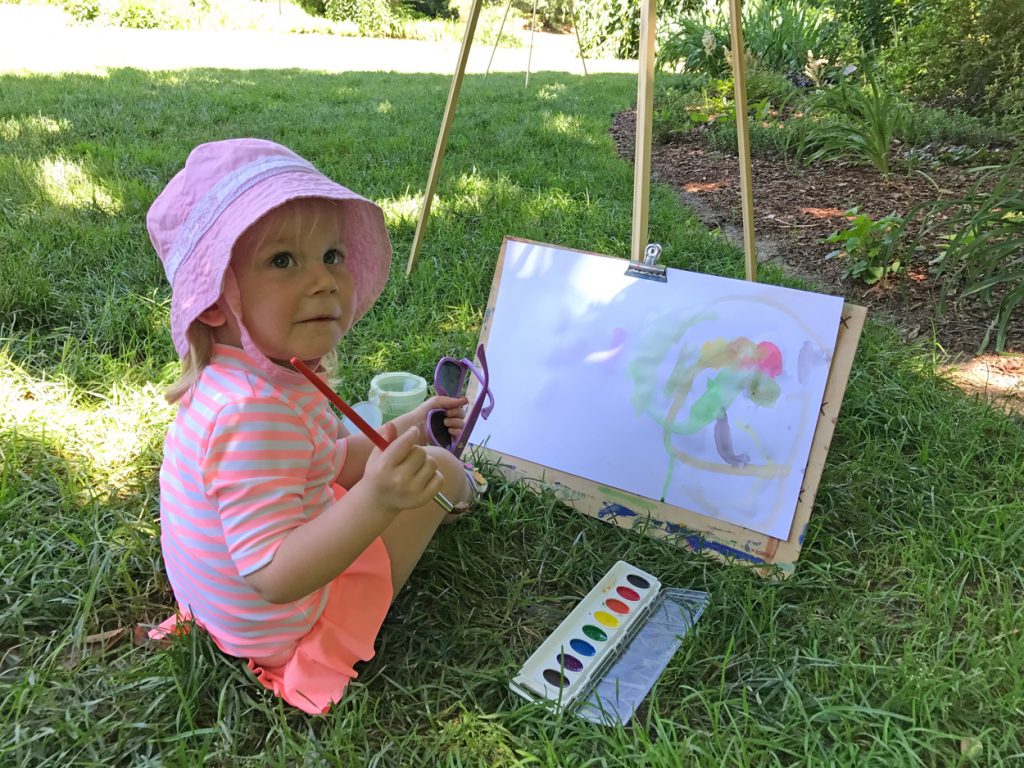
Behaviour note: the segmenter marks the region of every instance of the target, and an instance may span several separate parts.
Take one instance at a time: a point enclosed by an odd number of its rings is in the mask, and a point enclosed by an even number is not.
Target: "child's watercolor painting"
[[[788,539],[835,346],[843,298],[669,269],[667,284],[625,275],[626,260],[508,239],[487,344],[492,386],[503,402],[488,421],[478,425],[474,440],[490,449],[779,538]]]

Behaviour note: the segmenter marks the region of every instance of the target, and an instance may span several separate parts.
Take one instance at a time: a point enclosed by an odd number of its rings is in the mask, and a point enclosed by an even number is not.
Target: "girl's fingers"
[[[413,481],[416,487],[422,488],[426,491],[435,476],[440,477],[438,470],[437,464],[432,457],[427,456],[422,466],[417,470]]]
[[[393,423],[390,422],[383,424],[379,431],[386,442],[391,443],[398,437],[396,426]]]
[[[432,477],[428,479],[424,491],[425,495],[432,497],[441,491],[444,479],[440,472],[435,469]]]
[[[459,397],[457,398],[439,395],[432,399],[430,407],[443,409],[447,411],[457,410],[469,403],[467,397]]]
[[[407,472],[409,477],[415,478],[422,472],[424,467],[432,460],[423,448],[417,444],[412,449],[403,461],[401,465],[402,469]]]
[[[417,446],[419,434],[418,429],[414,427],[407,430],[393,440],[388,449],[396,459],[400,462]]]

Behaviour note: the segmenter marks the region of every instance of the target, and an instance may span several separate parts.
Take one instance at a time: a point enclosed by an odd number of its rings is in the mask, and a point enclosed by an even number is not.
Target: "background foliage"
[[[1021,63],[1024,56],[1024,3],[1019,0],[933,0],[917,5],[911,16],[914,23],[901,27],[898,41],[881,56],[889,79],[894,86],[913,94],[919,100],[943,106],[954,106],[976,114],[988,111],[1024,116],[1024,86]]]

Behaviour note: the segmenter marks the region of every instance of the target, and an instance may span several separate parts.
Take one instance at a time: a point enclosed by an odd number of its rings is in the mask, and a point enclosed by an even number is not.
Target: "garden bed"
[[[928,178],[921,174],[893,174],[885,178],[869,167],[836,164],[788,165],[778,159],[763,156],[752,158],[752,179],[758,259],[775,261],[788,272],[808,280],[824,293],[839,294],[868,308],[871,316],[888,318],[907,341],[934,344],[949,357],[949,378],[964,388],[1007,403],[1024,414],[1024,313],[1019,307],[1009,323],[1005,355],[992,354],[994,308],[973,297],[949,302],[943,314],[935,312],[941,287],[924,258],[911,261],[901,273],[870,286],[843,274],[843,260],[824,258],[837,246],[820,241],[849,224],[844,212],[854,207],[876,219],[889,214],[905,215],[915,204],[938,197],[937,185],[946,195],[963,196],[974,181],[958,166],[943,166],[928,169]],[[681,200],[709,227],[720,228],[724,235],[742,248],[742,225],[738,157],[708,148],[701,131],[694,131],[673,142],[652,147],[652,177],[674,188]],[[611,130],[619,153],[631,160],[634,152],[635,112],[631,110],[615,115]],[[993,328],[987,350],[978,354],[989,328]]]

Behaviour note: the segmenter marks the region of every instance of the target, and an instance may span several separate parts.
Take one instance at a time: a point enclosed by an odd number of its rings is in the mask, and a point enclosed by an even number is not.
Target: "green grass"
[[[403,272],[450,81],[440,76],[199,71],[158,73],[118,70],[105,77],[0,75],[0,765],[566,765],[1010,765],[1024,756],[1023,509],[1024,430],[1014,421],[942,383],[926,350],[906,348],[892,331],[871,322],[863,336],[795,576],[783,583],[768,583],[741,567],[706,561],[668,544],[586,518],[531,487],[500,482],[475,517],[440,532],[385,624],[376,655],[328,718],[307,718],[272,698],[198,633],[161,652],[120,644],[104,652],[85,644],[87,635],[164,617],[171,606],[158,543],[157,477],[163,431],[172,414],[159,395],[176,371],[167,325],[168,290],[145,233],[144,214],[154,196],[199,141],[238,135],[259,135],[287,143],[343,182],[383,203],[396,250],[391,282],[374,311],[353,330],[341,348],[341,394],[360,400],[379,370],[404,369],[428,375],[439,355],[470,352],[478,332],[502,236],[512,235],[625,257],[630,239],[632,169],[615,154],[608,132],[611,115],[633,102],[636,81],[626,76],[533,76],[527,91],[517,75],[466,78],[423,253],[411,280]],[[506,686],[521,664],[615,560],[622,558],[658,575],[665,584],[710,591],[709,609],[665,672],[637,721],[627,728],[600,728],[518,703]],[[654,186],[650,227],[672,266],[740,277],[742,256],[680,208],[671,190]]]

